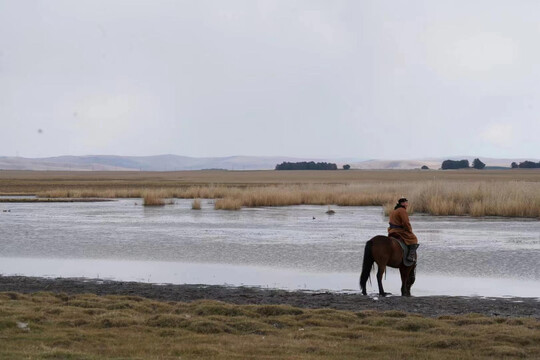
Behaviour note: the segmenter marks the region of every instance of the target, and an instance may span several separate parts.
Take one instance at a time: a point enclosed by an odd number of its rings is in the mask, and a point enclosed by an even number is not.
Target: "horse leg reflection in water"
[[[366,283],[369,277],[374,263],[377,263],[378,268],[377,275],[377,279],[380,296],[385,296],[389,294],[384,291],[382,282],[382,278],[387,266],[394,268],[399,268],[402,282],[401,292],[402,296],[411,296],[410,290],[415,281],[415,272],[416,262],[410,266],[403,265],[403,251],[400,245],[394,240],[386,236],[379,235],[374,237],[366,243],[363,262],[362,271],[360,278],[360,285],[363,295],[367,295],[366,288]]]

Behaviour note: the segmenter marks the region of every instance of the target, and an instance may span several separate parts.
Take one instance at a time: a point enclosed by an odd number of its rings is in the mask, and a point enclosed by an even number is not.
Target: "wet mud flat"
[[[384,298],[376,296],[364,296],[354,293],[291,291],[250,287],[232,287],[222,286],[157,284],[74,278],[48,278],[13,276],[0,276],[0,292],[18,292],[22,293],[47,292],[74,294],[89,293],[99,295],[112,295],[137,296],[164,301],[192,302],[198,300],[215,300],[239,305],[256,304],[284,304],[304,308],[329,308],[354,311],[371,310],[385,311],[394,310],[418,314],[433,317],[443,315],[454,315],[470,313],[476,313],[488,316],[517,317],[531,317],[540,319],[540,300],[535,298],[497,298],[438,296],[410,297],[392,296]]]

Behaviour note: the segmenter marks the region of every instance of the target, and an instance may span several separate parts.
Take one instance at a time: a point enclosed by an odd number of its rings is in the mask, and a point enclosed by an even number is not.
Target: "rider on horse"
[[[418,240],[412,231],[412,229],[407,212],[408,202],[407,198],[401,198],[389,216],[389,225],[388,232],[389,236],[398,235],[405,243],[409,249],[407,260],[411,261],[415,261],[416,250],[418,247]]]

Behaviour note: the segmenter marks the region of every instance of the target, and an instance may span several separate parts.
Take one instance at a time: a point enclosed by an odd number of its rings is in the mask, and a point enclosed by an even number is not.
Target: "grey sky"
[[[376,158],[408,158],[466,154],[496,157],[538,157],[540,125],[540,2],[535,0],[443,1],[251,1],[96,1],[49,1],[0,0],[0,155],[33,157],[93,154],[148,155],[167,153],[193,156],[264,155]]]

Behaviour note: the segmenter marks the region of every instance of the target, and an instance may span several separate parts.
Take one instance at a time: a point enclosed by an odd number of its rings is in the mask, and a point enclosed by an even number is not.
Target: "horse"
[[[402,282],[401,292],[402,296],[411,296],[410,290],[415,281],[415,275],[416,261],[410,266],[405,266],[403,262],[403,250],[397,241],[388,236],[378,235],[367,241],[365,246],[363,264],[360,279],[360,286],[363,295],[367,295],[366,288],[366,283],[370,275],[371,270],[375,261],[378,267],[377,276],[379,295],[383,297],[390,294],[385,292],[382,283],[382,278],[387,266],[394,268],[399,268]]]

